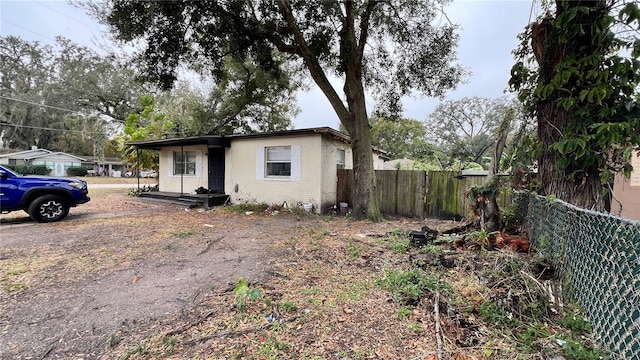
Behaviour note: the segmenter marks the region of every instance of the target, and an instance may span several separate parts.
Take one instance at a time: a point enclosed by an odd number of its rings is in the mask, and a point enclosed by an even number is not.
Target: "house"
[[[158,182],[160,191],[184,194],[194,193],[196,189],[203,188],[214,194],[228,194],[230,203],[255,203],[282,204],[286,202],[290,207],[310,203],[318,213],[337,204],[337,169],[353,167],[349,136],[328,127],[273,132],[224,136],[202,136],[135,142],[128,144],[140,149],[159,150],[159,161]],[[384,162],[384,151],[373,148],[374,168],[381,169]]]
[[[635,220],[640,220],[640,154],[637,154],[631,158],[631,164],[634,170],[632,172],[630,178],[626,178],[620,174],[617,174],[614,181],[613,194],[615,198],[612,200],[611,207],[611,213],[622,216],[622,217]],[[620,213],[620,206],[622,206],[622,210]]]
[[[85,163],[84,161],[82,165],[88,169],[88,176],[103,176],[120,177],[125,175],[131,168],[123,160],[119,158],[107,157],[100,159],[93,157],[86,157]]]
[[[0,164],[17,165],[28,163],[35,165],[45,165],[51,170],[50,175],[55,176],[67,176],[66,170],[71,167],[80,167],[82,162],[87,160],[74,155],[62,152],[54,152],[44,149],[34,147],[30,150],[11,152],[0,154]]]

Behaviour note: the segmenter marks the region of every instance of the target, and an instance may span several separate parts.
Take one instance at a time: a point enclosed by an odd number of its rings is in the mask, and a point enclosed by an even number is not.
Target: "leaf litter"
[[[81,349],[102,359],[164,359],[209,358],[240,359],[511,359],[517,357],[525,359],[589,359],[607,355],[595,349],[588,323],[581,323],[580,310],[574,305],[550,301],[548,288],[553,279],[553,267],[533,251],[521,252],[523,244],[496,249],[496,245],[514,237],[510,234],[493,234],[490,240],[481,235],[440,236],[431,243],[418,247],[412,246],[408,236],[410,231],[426,226],[442,231],[457,225],[448,221],[395,218],[379,223],[352,220],[343,216],[318,216],[279,210],[234,212],[232,208],[217,208],[211,211],[184,210],[172,207],[144,204],[113,195],[86,212],[94,213],[111,202],[114,207],[123,206],[129,211],[152,209],[139,215],[102,219],[75,220],[74,227],[92,230],[100,239],[86,246],[49,244],[37,252],[19,247],[3,250],[2,274],[3,298],[19,299],[21,294],[74,283],[80,272],[104,275],[130,270],[129,286],[139,286],[149,280],[135,270],[143,263],[152,263],[219,255],[224,251],[239,254],[224,260],[241,263],[247,246],[269,263],[261,272],[239,270],[228,274],[226,282],[206,281],[190,295],[187,304],[172,313],[112,328],[93,349]],[[7,296],[7,283],[23,284]],[[122,240],[122,232],[113,232],[114,228],[127,228],[127,236]],[[6,275],[21,267],[27,270],[14,276]],[[57,351],[59,358],[74,352]]]

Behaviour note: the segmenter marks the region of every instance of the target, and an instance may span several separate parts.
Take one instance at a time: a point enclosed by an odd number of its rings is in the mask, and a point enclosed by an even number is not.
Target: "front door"
[[[225,163],[225,147],[213,147],[208,149],[208,174],[209,190],[216,193],[224,193],[224,185]]]
[[[54,166],[54,176],[58,176],[59,177],[67,175],[65,173],[64,163],[60,163],[56,162]]]

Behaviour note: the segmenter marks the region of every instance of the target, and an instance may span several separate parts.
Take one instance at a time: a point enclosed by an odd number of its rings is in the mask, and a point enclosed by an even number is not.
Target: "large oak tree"
[[[354,160],[354,177],[359,185],[354,196],[354,215],[358,218],[381,219],[376,192],[365,91],[370,90],[377,98],[396,108],[401,97],[416,89],[429,96],[438,96],[458,83],[462,70],[453,64],[457,39],[454,26],[447,24],[441,13],[443,1],[409,0],[369,0],[349,1],[303,0],[298,1],[278,0],[265,1],[237,0],[211,1],[159,1],[111,0],[97,13],[98,17],[110,25],[120,40],[135,41],[144,47],[142,55],[148,65],[148,75],[165,86],[172,86],[180,64],[187,63],[217,73],[227,55],[241,61],[250,59],[266,71],[278,72],[282,70],[274,59],[275,52],[305,69],[327,98],[344,127],[351,137]],[[342,80],[342,94],[329,82],[334,75]]]
[[[545,16],[529,26],[522,36],[522,45],[518,51],[519,60],[512,69],[511,86],[519,91],[519,96],[537,122],[538,143],[533,156],[537,158],[539,192],[543,195],[551,195],[583,208],[606,210],[613,177],[618,172],[628,174],[631,169],[629,159],[640,144],[640,106],[638,102],[640,79],[640,41],[637,34],[640,29],[640,11],[636,2],[621,0],[555,0]]]

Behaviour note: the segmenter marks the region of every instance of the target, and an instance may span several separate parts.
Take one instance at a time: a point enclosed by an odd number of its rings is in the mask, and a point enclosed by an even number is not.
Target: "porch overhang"
[[[132,142],[125,143],[138,149],[153,150],[159,151],[161,148],[169,146],[206,145],[216,147],[230,147],[230,139],[222,136],[196,136],[192,137],[188,137],[154,140]]]

